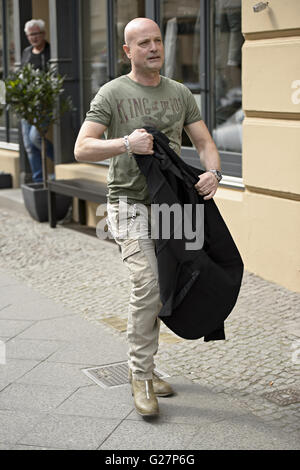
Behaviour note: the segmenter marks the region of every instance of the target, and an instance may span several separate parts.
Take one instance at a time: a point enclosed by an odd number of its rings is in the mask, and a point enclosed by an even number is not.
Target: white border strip
[[[19,151],[19,144],[13,143],[9,143],[1,141],[0,142],[0,149],[4,149],[8,150]]]
[[[220,187],[225,186],[229,186],[233,188],[237,188],[244,189],[245,187],[243,183],[243,179],[239,177],[230,176],[226,175],[223,175],[222,181],[220,183]]]

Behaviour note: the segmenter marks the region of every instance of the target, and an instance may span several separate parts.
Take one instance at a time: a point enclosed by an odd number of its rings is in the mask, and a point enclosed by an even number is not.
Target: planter
[[[43,188],[43,183],[32,183],[30,184],[22,184],[21,187],[25,206],[32,218],[40,222],[44,222],[48,221],[48,189]],[[69,207],[72,202],[72,197],[56,194],[56,214],[57,220],[63,219],[66,215]]]
[[[2,172],[4,173],[0,173],[0,189],[11,188],[12,188],[12,178],[11,174],[6,173]]]

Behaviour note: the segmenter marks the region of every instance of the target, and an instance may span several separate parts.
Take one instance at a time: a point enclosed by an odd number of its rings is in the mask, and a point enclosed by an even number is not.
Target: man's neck
[[[144,74],[140,74],[137,72],[132,70],[128,75],[132,80],[145,86],[155,86],[159,85],[160,81],[161,80],[159,71],[153,72],[146,75]]]
[[[42,52],[46,45],[46,40],[44,43],[39,46],[33,46],[32,52],[35,54],[38,54]]]

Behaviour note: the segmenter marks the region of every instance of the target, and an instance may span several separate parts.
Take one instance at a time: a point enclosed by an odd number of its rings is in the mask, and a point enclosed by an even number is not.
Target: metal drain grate
[[[263,396],[269,400],[269,401],[273,402],[282,406],[284,406],[300,402],[300,392],[299,390],[291,389],[282,389],[284,390],[279,390],[263,394]]]
[[[128,362],[122,362],[120,363],[110,364],[108,365],[90,368],[82,369],[83,373],[84,373],[95,382],[99,385],[104,388],[110,388],[128,384]],[[167,377],[168,375],[156,369],[154,370],[155,374],[159,377]]]

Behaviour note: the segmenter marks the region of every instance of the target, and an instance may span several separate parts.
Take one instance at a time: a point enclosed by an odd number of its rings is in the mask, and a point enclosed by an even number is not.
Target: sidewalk
[[[156,367],[170,375],[168,379],[176,391],[176,396],[159,399],[161,413],[158,419],[145,420],[136,414],[128,384],[115,388],[103,389],[84,373],[82,369],[127,361],[125,331],[129,285],[127,272],[120,261],[117,247],[113,244],[69,229],[64,225],[51,230],[48,224],[38,224],[27,215],[2,206],[0,211],[0,340],[5,341],[6,363],[0,365],[0,449],[46,448],[75,449],[299,449],[299,400],[283,406],[269,401],[265,393],[299,389],[299,365],[291,361],[291,345],[298,344],[297,318],[299,314],[300,296],[246,272],[238,303],[226,323],[226,342],[184,341],[162,328]]]
[[[0,437],[1,449],[140,449],[299,449],[296,436],[289,436],[264,424],[260,419],[255,417],[235,400],[222,393],[215,393],[208,388],[195,384],[180,375],[169,379],[176,391],[176,396],[159,399],[161,413],[158,419],[145,420],[137,415],[133,406],[129,385],[105,389],[96,384],[81,371],[85,368],[126,361],[126,343],[110,334],[100,325],[94,325],[18,281],[1,270],[0,275],[1,304],[0,309],[0,323],[1,339],[6,344],[6,364],[0,365],[0,412],[1,420]]]

